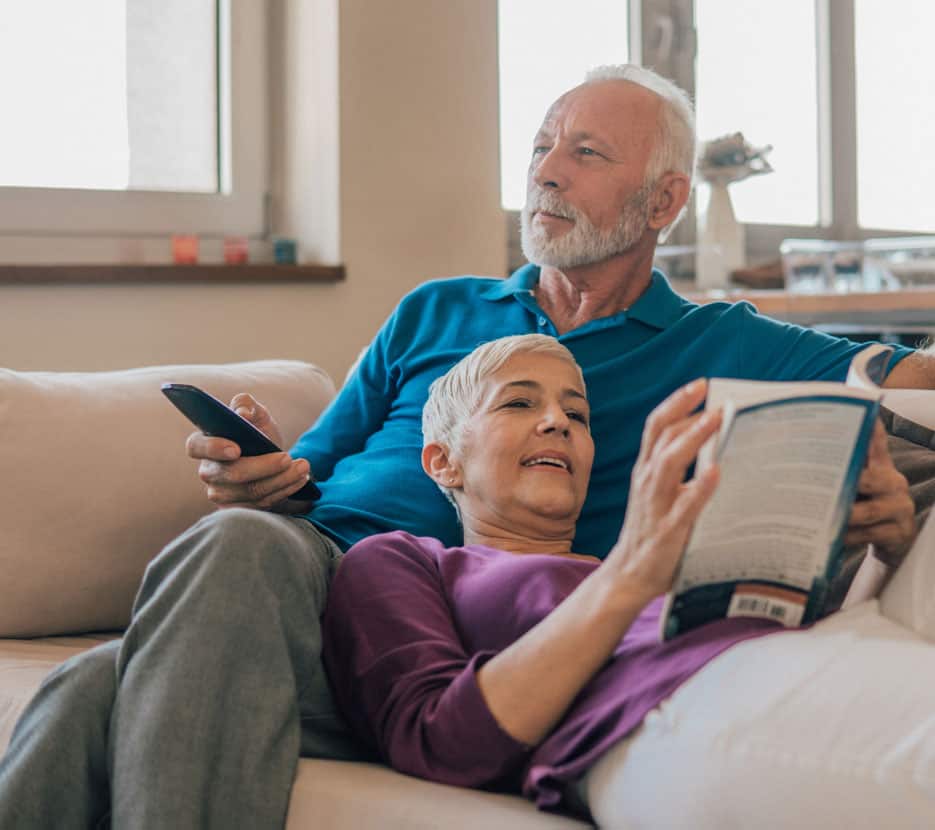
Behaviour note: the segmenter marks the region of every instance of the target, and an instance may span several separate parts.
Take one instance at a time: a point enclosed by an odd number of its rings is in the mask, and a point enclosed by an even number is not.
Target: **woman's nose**
[[[570,434],[570,420],[562,407],[549,407],[544,414],[539,425],[539,430],[544,434],[555,432],[559,432],[566,437]]]

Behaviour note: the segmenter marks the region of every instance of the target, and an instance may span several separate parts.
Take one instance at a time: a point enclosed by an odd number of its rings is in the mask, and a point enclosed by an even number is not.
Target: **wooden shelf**
[[[929,287],[874,293],[843,293],[799,294],[776,290],[742,290],[699,292],[686,292],[687,299],[701,304],[717,301],[737,302],[744,299],[755,305],[761,313],[773,316],[818,315],[845,315],[859,313],[935,312],[935,290]]]
[[[326,283],[338,282],[345,279],[344,265],[293,265],[259,264],[232,265],[218,264],[190,265],[141,265],[107,264],[103,265],[0,265],[0,284],[36,285],[63,284],[223,284]]]

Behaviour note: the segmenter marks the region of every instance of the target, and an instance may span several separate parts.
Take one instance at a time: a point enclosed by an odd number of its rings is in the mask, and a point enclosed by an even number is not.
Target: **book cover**
[[[721,468],[721,482],[693,528],[661,617],[660,634],[664,640],[716,619],[737,616],[761,617],[794,627],[814,620],[822,608],[830,584],[842,563],[844,534],[879,409],[882,380],[891,349],[875,344],[854,358],[847,384],[819,382],[781,383],[710,379],[707,406],[725,409],[721,431],[699,454],[699,470],[716,460]]]

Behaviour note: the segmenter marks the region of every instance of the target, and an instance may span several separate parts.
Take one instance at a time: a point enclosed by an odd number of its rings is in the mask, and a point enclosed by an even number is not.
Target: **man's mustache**
[[[577,209],[567,203],[557,194],[551,191],[538,189],[527,192],[525,211],[530,216],[535,212],[544,212],[575,221],[579,218]]]

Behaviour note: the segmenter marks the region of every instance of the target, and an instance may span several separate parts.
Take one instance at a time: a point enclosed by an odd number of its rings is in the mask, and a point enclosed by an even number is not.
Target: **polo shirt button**
[[[538,324],[540,327],[544,327],[547,323],[547,319],[543,316],[539,316],[538,319]]]

